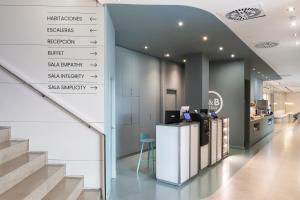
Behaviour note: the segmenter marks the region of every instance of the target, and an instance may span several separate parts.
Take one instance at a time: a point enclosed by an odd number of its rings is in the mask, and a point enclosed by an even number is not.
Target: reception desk
[[[258,142],[259,141],[267,135],[273,132],[274,128],[274,117],[272,114],[271,116],[259,117],[250,121],[250,135],[249,139],[250,145],[251,146]]]
[[[156,125],[156,176],[157,180],[175,185],[181,185],[187,181],[194,176],[198,175],[199,167],[199,146],[200,148],[199,137],[199,123],[195,122],[190,123],[168,124]]]

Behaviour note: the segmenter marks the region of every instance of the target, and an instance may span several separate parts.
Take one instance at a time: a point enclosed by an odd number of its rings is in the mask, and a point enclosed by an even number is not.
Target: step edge
[[[54,188],[47,193],[43,199],[43,200],[47,198],[48,195],[50,195],[50,193],[55,191],[57,189],[56,186],[58,186],[62,181],[67,180],[74,179],[78,180],[78,184],[77,182],[76,184],[72,189],[66,200],[69,200],[76,199],[80,196],[83,186],[83,181],[84,179],[79,177],[75,177],[65,176]]]
[[[22,165],[15,168],[11,171],[0,177],[0,184],[2,180],[3,182],[6,187],[1,187],[2,189],[5,188],[4,192],[0,190],[0,195],[4,193],[33,174],[42,168],[47,164],[47,154],[39,154],[38,156],[28,162],[27,162]],[[11,184],[5,183],[6,179],[8,179],[12,182],[13,180],[18,182],[14,182]],[[34,168],[34,170],[31,169],[33,169],[32,165],[36,165]],[[26,173],[24,173],[24,170],[29,172]],[[1,164],[0,166],[1,168]]]
[[[23,140],[15,144],[13,144],[7,147],[1,149],[0,152],[0,164],[3,164],[12,160],[28,152],[29,148],[29,140]],[[8,154],[11,153],[11,155],[7,157],[3,156],[6,154]],[[23,149],[23,147],[25,144],[25,149]],[[17,149],[20,148],[21,147],[21,149]]]
[[[15,158],[4,163],[1,163],[0,165],[0,169],[2,165],[8,164],[8,163],[13,161],[27,154],[29,155],[32,154],[39,155],[37,156],[31,160],[26,162],[24,165],[28,164],[29,163],[41,157],[42,156],[46,156],[45,158],[47,162],[47,153],[44,153],[40,152],[42,153],[27,152]],[[19,168],[23,166],[23,165],[21,166],[20,166],[11,171],[12,172]],[[2,177],[4,176],[0,176],[0,180]]]
[[[36,199],[32,197],[39,196],[40,196],[41,199],[45,197],[64,177],[64,175],[66,170],[65,165],[54,165],[50,164],[52,165],[45,165],[49,167],[54,166],[52,167],[60,166],[61,168],[59,169],[49,177],[39,186],[29,194],[28,194],[24,200],[25,200],[29,199],[27,200]],[[56,178],[60,179],[54,183],[50,184],[49,182],[55,181],[54,180],[52,180]],[[61,171],[63,171],[63,175],[61,175],[61,177],[55,177],[60,175]],[[41,191],[38,191],[39,190]]]

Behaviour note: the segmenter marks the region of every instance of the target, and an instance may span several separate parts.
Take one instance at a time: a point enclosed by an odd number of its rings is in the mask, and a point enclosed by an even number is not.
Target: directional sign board
[[[104,88],[104,14],[103,7],[94,0],[54,0],[50,1],[40,0],[0,0],[0,61],[7,63],[24,76],[30,79],[31,84],[39,86],[43,93],[62,102],[83,115],[92,123],[96,123],[100,124],[100,128],[103,132]]]

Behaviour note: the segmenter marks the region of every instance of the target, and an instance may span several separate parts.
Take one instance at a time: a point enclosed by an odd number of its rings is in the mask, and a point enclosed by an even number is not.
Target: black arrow
[[[96,32],[98,30],[94,29],[90,29],[90,32]]]
[[[97,40],[93,41],[90,41],[90,43],[95,44],[97,44]]]
[[[96,86],[92,87],[89,87],[95,89],[96,90],[99,88]]]
[[[96,21],[97,19],[98,18],[92,17],[90,17],[90,21]]]
[[[90,64],[90,66],[98,67],[96,66],[98,66],[97,63],[93,63],[95,64]]]
[[[90,76],[90,77],[97,78],[99,76],[95,75],[94,76]]]
[[[96,52],[92,52],[94,53],[89,53],[96,56],[98,53]]]

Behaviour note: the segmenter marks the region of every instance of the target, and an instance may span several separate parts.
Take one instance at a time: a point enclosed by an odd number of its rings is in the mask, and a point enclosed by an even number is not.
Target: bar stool
[[[138,162],[137,171],[136,171],[138,175],[139,171],[140,165],[143,160],[142,161],[142,156],[145,144],[146,146],[147,144],[148,156],[147,161],[148,167],[148,169],[150,165],[150,161],[151,159],[153,166],[153,173],[155,168],[154,164],[155,160],[154,155],[154,149],[155,139],[149,137],[151,136],[147,133],[141,133],[140,136],[140,140],[141,148]],[[150,152],[152,157],[150,160],[150,154]]]

